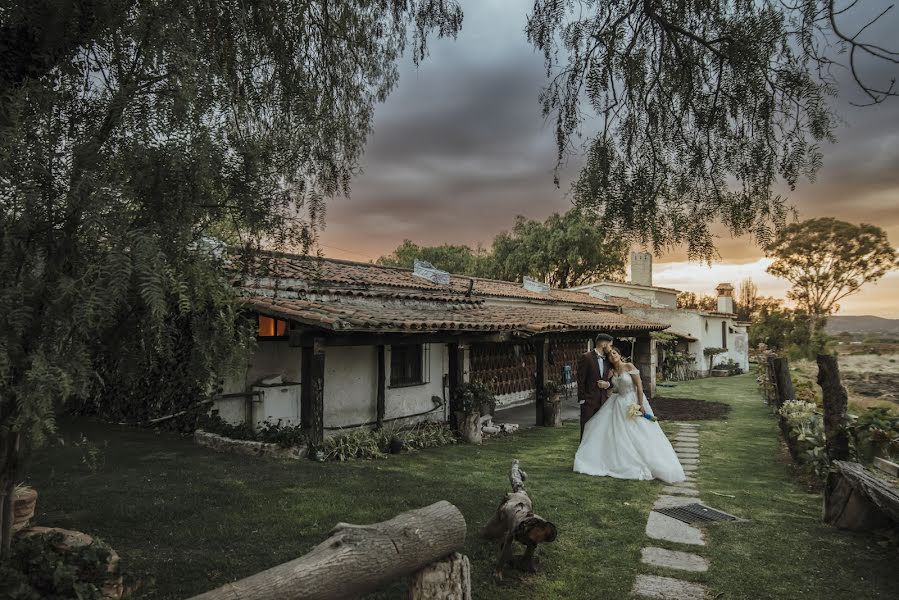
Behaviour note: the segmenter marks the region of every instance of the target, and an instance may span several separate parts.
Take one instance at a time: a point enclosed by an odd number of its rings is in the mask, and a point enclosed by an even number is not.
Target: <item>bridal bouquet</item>
[[[656,422],[657,418],[651,414],[642,412],[640,406],[633,404],[628,407],[628,416],[632,418],[641,417],[651,421]]]

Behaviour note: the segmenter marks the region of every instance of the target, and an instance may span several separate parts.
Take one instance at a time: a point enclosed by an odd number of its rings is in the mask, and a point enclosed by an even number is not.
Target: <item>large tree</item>
[[[455,245],[445,244],[438,246],[420,246],[407,239],[389,255],[380,257],[376,262],[380,265],[407,268],[413,268],[415,260],[427,261],[437,268],[454,274],[483,277],[490,277],[493,271],[491,258],[481,247],[474,249],[466,245]]]
[[[53,430],[53,410],[66,399],[102,394],[103,375],[117,372],[165,375],[169,364],[189,364],[199,371],[186,374],[195,390],[207,387],[249,337],[237,320],[235,296],[225,284],[221,251],[205,235],[222,231],[250,247],[262,241],[281,246],[306,249],[313,240],[325,197],[347,192],[371,125],[374,105],[384,99],[397,82],[396,61],[411,38],[416,62],[426,54],[426,34],[455,35],[462,16],[456,2],[436,0],[345,0],[260,0],[253,2],[194,0],[21,0],[0,5],[0,328],[0,541],[9,546],[12,484],[22,475],[24,457]]]
[[[561,215],[553,214],[543,222],[527,219],[519,215],[511,231],[499,233],[493,241],[491,253],[496,277],[511,281],[520,281],[525,275],[538,279],[558,288],[569,288],[601,279],[620,279],[623,275],[628,247],[622,239],[611,236],[602,224],[576,210],[571,210]]]
[[[710,225],[720,220],[734,234],[751,233],[763,244],[785,223],[786,201],[774,191],[780,184],[793,189],[801,176],[812,177],[822,162],[818,142],[831,139],[835,120],[828,102],[837,87],[830,67],[842,59],[871,104],[896,95],[892,81],[872,81],[864,76],[873,61],[895,67],[899,54],[867,40],[870,23],[883,17],[891,9],[853,1],[819,0],[756,0],[536,0],[526,28],[529,41],[544,54],[549,84],[541,96],[544,114],[555,118],[559,167],[574,148],[579,135],[587,132],[586,162],[572,189],[577,204],[598,214],[605,226],[632,240],[653,244],[657,250],[685,242],[691,257],[709,258],[715,253]]]
[[[769,273],[787,279],[793,286],[787,297],[796,302],[799,309],[807,313],[820,324],[829,315],[838,310],[840,300],[859,291],[864,284],[875,281],[897,266],[897,252],[890,243],[885,232],[876,226],[864,224],[857,225],[830,218],[820,218],[789,224],[777,238],[765,247],[766,254],[775,260],[768,268]]]

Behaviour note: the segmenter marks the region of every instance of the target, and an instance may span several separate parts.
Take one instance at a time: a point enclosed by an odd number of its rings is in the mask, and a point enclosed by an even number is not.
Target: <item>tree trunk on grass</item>
[[[857,530],[870,530],[882,528],[892,523],[899,524],[899,488],[869,473],[862,465],[852,462],[834,461],[832,470],[828,475],[825,488],[824,511],[824,521],[842,529]]]
[[[537,545],[554,541],[557,536],[557,529],[552,523],[535,514],[532,509],[532,502],[524,488],[524,482],[528,476],[521,470],[517,459],[512,462],[509,478],[513,493],[506,494],[490,521],[484,527],[481,532],[483,538],[502,541],[495,571],[496,578],[502,579],[504,568],[513,561],[513,545],[516,540],[525,546],[526,553],[513,562],[524,571],[536,572],[537,568],[535,556]]]
[[[827,455],[832,460],[845,460],[849,458],[849,441],[845,426],[847,412],[848,396],[846,390],[842,385],[836,356],[822,354],[817,356],[818,372],[817,382],[822,389],[824,416],[824,423]]]
[[[461,549],[464,545],[466,526],[464,518],[456,507],[444,500],[423,508],[403,513],[387,521],[370,525],[356,525],[338,523],[327,539],[304,556],[198,596],[192,600],[332,600],[357,598],[394,580],[416,572],[431,563]]]
[[[445,559],[428,565],[414,574],[411,582],[408,596],[409,600],[471,600],[471,581],[469,560],[466,556],[455,553]]]
[[[477,412],[467,413],[459,411],[456,416],[460,434],[464,441],[473,444],[481,444],[482,440],[480,421],[480,416]]]

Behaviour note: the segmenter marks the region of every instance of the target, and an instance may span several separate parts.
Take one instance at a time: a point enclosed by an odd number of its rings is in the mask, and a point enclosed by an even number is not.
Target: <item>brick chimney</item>
[[[631,283],[646,286],[652,286],[652,254],[647,252],[638,252],[632,251],[630,256],[631,270]]]
[[[718,312],[722,313],[735,314],[733,296],[734,288],[730,283],[721,283],[715,288],[718,294],[717,303]]]

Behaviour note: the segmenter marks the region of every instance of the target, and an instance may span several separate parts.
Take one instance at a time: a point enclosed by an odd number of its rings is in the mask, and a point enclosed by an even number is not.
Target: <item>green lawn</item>
[[[577,476],[570,471],[579,431],[573,422],[559,429],[531,430],[476,447],[457,445],[370,462],[316,464],[309,461],[286,463],[213,453],[172,435],[105,428],[83,422],[65,429],[75,440],[81,432],[104,449],[105,463],[93,475],[80,463],[81,451],[70,444],[42,453],[33,466],[30,482],[39,490],[38,523],[82,530],[103,538],[121,554],[126,571],[141,584],[134,595],[139,598],[183,598],[300,556],[324,539],[336,522],[367,523],[389,519],[398,513],[445,499],[460,507],[469,526],[465,553],[471,558],[476,598],[511,597],[540,600],[555,598],[624,598],[633,584],[647,513],[661,485]],[[518,457],[529,476],[527,487],[538,513],[557,524],[560,538],[540,551],[545,571],[539,575],[495,582],[491,576],[496,547],[477,538],[478,529],[488,520],[508,486],[508,472],[511,460]],[[403,598],[403,586],[399,584],[373,598]]]
[[[800,471],[792,466],[777,434],[776,421],[761,399],[752,376],[746,375],[733,378],[715,378],[690,382],[664,392],[667,397],[689,397],[726,402],[732,406],[728,421],[703,422],[700,434],[702,459],[699,471],[699,484],[702,502],[750,520],[749,523],[713,526],[708,529],[708,547],[699,551],[711,560],[711,569],[706,575],[691,578],[705,583],[723,599],[785,599],[789,598],[840,599],[899,598],[899,556],[896,549],[882,548],[873,536],[840,531],[821,523],[822,498],[819,491],[811,491],[799,479]],[[718,496],[711,492],[735,497]]]
[[[371,462],[317,464],[312,462],[284,463],[212,453],[174,435],[114,429],[82,421],[64,426],[67,444],[41,452],[32,466],[30,481],[39,491],[38,523],[82,530],[106,539],[121,555],[131,580],[137,582],[136,598],[182,598],[297,557],[321,541],[336,522],[372,523],[444,498],[458,506],[468,522],[469,535],[464,551],[472,560],[474,598],[575,599],[626,598],[638,572],[653,572],[639,563],[639,547],[649,544],[643,535],[647,515],[661,484],[575,476],[570,469],[579,431],[573,422],[559,429],[533,430],[486,442],[482,447],[453,446]],[[702,423],[700,488],[704,502],[752,520],[745,524],[710,527],[710,546],[699,551],[713,562],[709,573],[691,578],[708,584],[716,598],[899,598],[899,583],[895,577],[896,551],[881,548],[872,537],[837,531],[820,524],[820,495],[807,492],[783,457],[774,421],[758,396],[751,376],[690,381],[664,390],[664,395],[722,401],[733,405],[728,421]],[[475,535],[508,487],[507,474],[511,458],[519,458],[529,475],[528,489],[539,513],[559,526],[559,539],[541,550],[544,573],[496,582],[491,577],[495,549]],[[94,474],[81,463],[82,449],[71,445],[83,433],[103,449],[103,463]],[[403,598],[400,583],[372,598]]]

